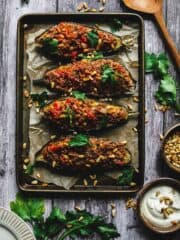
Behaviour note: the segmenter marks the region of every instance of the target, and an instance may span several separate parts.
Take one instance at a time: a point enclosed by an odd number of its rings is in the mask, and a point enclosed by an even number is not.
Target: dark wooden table
[[[1,33],[0,42],[0,138],[0,205],[9,208],[9,202],[16,197],[15,195],[18,190],[16,185],[15,174],[15,127],[16,117],[15,113],[16,89],[16,30],[18,18],[24,14],[39,12],[43,13],[64,12],[75,12],[78,4],[84,1],[78,0],[30,0],[29,4],[22,4],[20,0],[0,0],[0,29]],[[156,240],[163,239],[172,240],[179,239],[178,234],[166,237],[156,235],[143,227],[132,210],[125,210],[125,200],[128,196],[120,196],[115,199],[110,196],[98,199],[96,197],[92,198],[80,198],[75,195],[68,198],[62,195],[60,195],[52,199],[49,197],[46,201],[47,210],[49,211],[53,205],[59,206],[65,211],[73,208],[77,205],[90,211],[105,216],[107,220],[112,221],[116,224],[121,235],[119,239],[126,240]],[[170,172],[161,160],[159,155],[161,143],[159,134],[163,134],[167,128],[179,121],[179,118],[174,115],[175,111],[168,111],[164,113],[160,111],[155,111],[154,106],[155,102],[154,93],[158,86],[157,81],[153,79],[153,75],[146,75],[146,105],[147,111],[146,116],[149,121],[146,125],[146,143],[145,176],[145,182],[150,181],[158,177],[167,176],[174,177],[173,173]],[[177,46],[180,46],[180,0],[164,0],[164,17],[168,28]],[[161,35],[158,30],[153,18],[149,16],[143,16],[145,21],[145,45],[146,51],[156,53],[163,52],[167,52]],[[113,11],[124,12],[129,11],[123,4],[121,0],[108,0],[104,10],[107,12]],[[117,214],[115,218],[111,218],[111,203],[116,203],[117,209]],[[89,6],[97,8],[100,5],[97,0],[87,0],[84,2],[89,2]],[[175,79],[179,79],[172,65],[170,70]],[[96,236],[90,239],[98,239]]]

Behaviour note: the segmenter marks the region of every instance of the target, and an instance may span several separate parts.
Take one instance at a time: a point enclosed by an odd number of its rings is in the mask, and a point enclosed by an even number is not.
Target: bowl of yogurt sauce
[[[137,203],[138,211],[140,218],[147,227],[154,231],[158,233],[171,233],[180,230],[180,182],[174,179],[170,178],[161,178],[146,184],[138,194],[138,198]]]

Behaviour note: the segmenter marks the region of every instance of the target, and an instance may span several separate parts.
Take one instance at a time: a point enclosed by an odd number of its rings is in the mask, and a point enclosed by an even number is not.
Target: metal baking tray
[[[47,192],[75,193],[117,193],[121,192],[126,193],[132,193],[138,191],[142,185],[144,180],[144,171],[145,149],[145,107],[144,103],[145,99],[144,80],[144,26],[142,18],[138,14],[122,13],[93,13],[81,14],[71,13],[66,14],[62,13],[63,14],[30,14],[22,16],[18,21],[17,38],[17,85],[16,93],[17,91],[16,114],[16,173],[18,186],[22,191],[31,192]],[[139,172],[137,176],[137,185],[134,187],[113,186],[100,185],[95,187],[91,186],[86,186],[79,184],[75,184],[71,189],[67,190],[54,184],[49,184],[46,186],[40,182],[36,185],[31,184],[31,182],[27,177],[22,167],[24,158],[28,157],[29,151],[29,144],[25,151],[22,147],[24,142],[29,142],[29,133],[28,129],[30,113],[27,104],[27,99],[23,96],[24,86],[29,87],[24,83],[23,78],[26,73],[26,67],[25,63],[26,59],[25,26],[31,26],[29,27],[37,26],[41,24],[56,24],[61,21],[78,22],[83,24],[92,23],[110,23],[113,18],[118,18],[125,22],[128,21],[137,23],[139,27],[138,46],[138,95],[139,99],[138,108],[139,115],[138,116],[138,131],[137,135],[138,139],[139,164],[138,168]]]

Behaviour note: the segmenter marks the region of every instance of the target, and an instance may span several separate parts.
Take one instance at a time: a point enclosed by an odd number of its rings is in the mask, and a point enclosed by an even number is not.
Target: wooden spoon
[[[166,41],[167,46],[168,46],[174,60],[178,68],[180,69],[180,55],[179,55],[175,45],[168,31],[163,17],[162,8],[163,5],[162,0],[123,0],[124,4],[128,7],[134,10],[154,15],[157,22],[158,23],[164,37]]]

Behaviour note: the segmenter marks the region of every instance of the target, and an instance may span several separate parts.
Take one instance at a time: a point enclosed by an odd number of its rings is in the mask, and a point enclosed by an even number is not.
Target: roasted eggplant
[[[94,61],[84,60],[78,61],[71,64],[63,65],[55,69],[48,71],[45,75],[44,79],[39,82],[38,80],[34,80],[34,84],[43,84],[47,86],[51,91],[57,92],[61,94],[67,94],[72,91],[76,90],[84,92],[89,96],[96,97],[107,97],[120,96],[131,92],[135,87],[135,83],[132,78],[128,70],[121,64],[111,59],[99,59]]]
[[[77,58],[79,54],[86,54],[95,51],[100,51],[106,54],[109,53],[115,52],[123,46],[121,38],[114,35],[108,32],[83,25],[75,23],[66,22],[62,22],[57,25],[52,27],[36,38],[36,42],[38,43],[40,48],[42,49],[44,53],[52,57],[58,57],[61,59],[68,59],[72,60]]]
[[[85,135],[77,134],[79,135],[65,137],[58,140],[55,140],[48,143],[36,154],[35,160],[36,164],[40,163],[48,167],[53,168],[64,173],[81,173],[85,173],[94,170],[101,170],[101,171],[121,168],[121,167],[130,163],[131,159],[131,155],[124,144],[120,142],[114,142],[108,139],[92,137],[87,138]]]
[[[128,111],[125,107],[121,106],[116,106],[86,98],[81,100],[74,97],[68,97],[63,99],[58,99],[48,104],[41,109],[41,115],[51,123],[56,126],[61,130],[69,131],[72,130],[83,132],[86,131],[97,130],[108,127],[114,126],[121,123],[125,122],[128,118]]]

